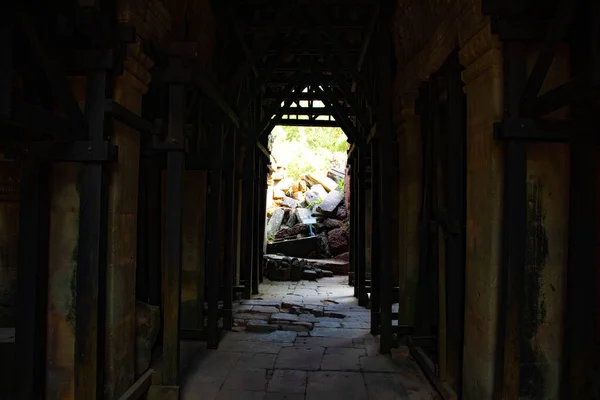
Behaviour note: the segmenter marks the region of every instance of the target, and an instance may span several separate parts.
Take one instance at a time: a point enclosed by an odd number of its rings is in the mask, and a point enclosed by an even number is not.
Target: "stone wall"
[[[454,2],[443,0],[412,1],[400,0],[395,23],[398,66],[396,86],[396,117],[400,122],[399,137],[401,157],[400,198],[400,319],[405,323],[415,323],[413,295],[416,290],[418,271],[418,215],[422,181],[420,175],[420,126],[414,112],[414,102],[419,85],[438,69],[452,52],[458,50],[463,68],[463,81],[467,102],[467,194],[465,312],[462,399],[492,399],[499,384],[501,354],[497,354],[499,321],[505,315],[499,315],[500,273],[502,258],[502,227],[504,180],[504,144],[493,140],[493,123],[502,119],[504,94],[502,44],[491,32],[489,19],[481,15],[481,0],[462,0]],[[525,310],[520,332],[520,364],[505,366],[522,377],[518,389],[520,398],[558,398],[562,354],[568,238],[569,159],[566,144],[528,144],[527,179],[527,205],[528,209],[527,234],[528,242],[525,281],[527,296],[518,304]],[[542,92],[564,83],[569,76],[567,53],[560,52],[545,83]],[[531,68],[537,49],[531,47],[529,64]],[[565,114],[563,109],[551,117],[562,118]]]

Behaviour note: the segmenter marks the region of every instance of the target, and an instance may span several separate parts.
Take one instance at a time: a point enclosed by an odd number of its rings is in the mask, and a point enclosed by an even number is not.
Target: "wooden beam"
[[[183,173],[185,161],[185,156],[183,150],[183,122],[185,107],[185,86],[178,84],[170,84],[169,89],[169,119],[168,132],[169,140],[180,144],[180,148],[173,148],[167,152],[165,220],[164,255],[164,265],[162,277],[162,301],[163,341],[162,346],[164,367],[162,371],[163,385],[172,386],[178,385],[180,352],[180,306],[182,255],[183,181]]]
[[[150,369],[143,374],[138,379],[118,400],[137,400],[142,398],[148,391],[150,387],[152,380],[152,376],[154,372],[154,369]]]
[[[362,42],[361,46],[361,50],[359,54],[356,68],[358,72],[361,72],[365,57],[368,51],[371,40],[372,35],[375,30],[376,23],[378,19],[379,9],[379,5],[377,2],[374,6],[374,8],[369,20]],[[356,91],[356,81],[353,81],[351,89],[352,93]]]
[[[344,111],[339,103],[329,97],[329,91],[324,90],[324,88],[318,87],[314,91],[321,94],[323,103],[325,103],[327,108],[329,108],[331,113],[335,116],[336,120],[341,121],[342,128],[345,132],[347,136],[350,141],[355,141],[357,136],[358,136],[356,128],[353,122],[349,119],[347,114],[344,113]]]
[[[229,86],[231,88],[235,88],[247,75],[247,70],[257,63],[265,54],[278,32],[278,27],[283,25],[286,16],[297,6],[295,0],[290,2],[284,3],[283,2],[274,18],[274,21],[269,31],[262,40],[259,40],[255,45],[251,53],[243,63],[231,79]]]
[[[336,121],[312,120],[306,120],[284,119],[280,119],[276,125],[286,126],[309,127],[328,127],[341,128],[340,123]]]
[[[48,258],[49,220],[48,167],[33,158],[23,164],[20,189],[19,228],[19,267],[17,271],[17,295],[16,356],[15,364],[16,372],[16,394],[19,399],[30,400],[44,398],[46,369],[46,341]]]
[[[95,162],[84,164],[81,179],[76,289],[75,366],[75,400],[100,398],[103,391],[99,362],[101,356],[98,345],[99,335],[103,333],[99,308],[104,301],[104,289],[101,285],[101,268],[106,267],[102,264],[106,251],[105,245],[106,235],[106,194],[103,183],[103,163]],[[86,84],[85,113],[89,129],[89,139],[93,142],[102,142],[104,139],[106,70],[95,70],[88,73]]]
[[[207,347],[210,349],[217,349],[220,337],[218,324],[219,318],[219,310],[218,312],[220,292],[219,273],[221,268],[220,261],[220,255],[221,245],[220,241],[221,223],[221,197],[222,179],[224,128],[222,125],[215,125],[213,130],[209,135],[209,144],[211,151],[209,158],[209,184],[210,190],[208,194],[207,204],[206,235],[206,266],[207,298],[208,306]]]

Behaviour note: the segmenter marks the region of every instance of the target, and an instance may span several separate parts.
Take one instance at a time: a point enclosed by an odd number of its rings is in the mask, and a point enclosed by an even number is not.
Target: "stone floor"
[[[396,399],[425,400],[440,399],[416,363],[401,348],[393,357],[378,355],[378,340],[369,333],[370,312],[356,304],[352,288],[347,285],[347,277],[320,278],[317,282],[266,282],[259,287],[260,294],[252,299],[236,304],[236,329],[224,336],[217,350],[203,350],[193,363],[181,386],[181,398],[185,400],[203,399],[269,399],[329,399],[375,399],[379,400]],[[283,330],[291,327],[285,320],[278,330],[267,333],[248,332],[245,327],[249,320],[267,321],[276,312],[295,316],[311,322],[311,330]],[[323,310],[317,314],[300,310]],[[270,324],[278,324],[271,319]]]

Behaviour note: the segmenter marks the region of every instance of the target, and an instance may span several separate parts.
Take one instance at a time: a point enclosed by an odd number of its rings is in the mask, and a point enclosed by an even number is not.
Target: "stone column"
[[[113,121],[111,137],[111,142],[119,148],[118,162],[110,164],[108,171],[108,233],[106,285],[105,393],[107,399],[119,398],[135,381],[135,300],[137,253],[137,224],[140,142],[140,133],[117,121]],[[114,100],[136,114],[141,114],[142,98],[147,91],[150,80],[149,68],[154,64],[141,50],[141,42],[128,46],[128,52],[123,76],[116,78],[114,86]]]
[[[468,400],[493,399],[496,367],[496,349],[501,255],[504,159],[502,144],[493,139],[493,123],[501,120],[503,113],[503,62],[500,42],[491,33],[490,24],[486,25],[467,41],[460,51],[460,61],[465,68],[463,75],[467,100],[467,194],[465,315],[463,377],[463,399]]]
[[[419,217],[421,208],[422,188],[422,154],[420,124],[420,119],[415,113],[415,101],[418,94],[416,90],[413,92],[402,94],[400,98],[403,121],[399,136],[399,160],[400,164],[399,175],[400,242],[399,257],[400,261],[399,284],[399,324],[414,326],[415,322],[416,303],[419,274]]]

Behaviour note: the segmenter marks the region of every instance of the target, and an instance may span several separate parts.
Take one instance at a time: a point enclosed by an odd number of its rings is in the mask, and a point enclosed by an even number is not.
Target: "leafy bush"
[[[347,151],[349,147],[346,136],[340,128],[295,127],[285,126],[278,126],[272,131],[270,139],[271,150],[278,163],[287,165],[287,176],[296,179],[307,173],[324,173],[333,166],[339,168],[341,164],[345,164]]]

